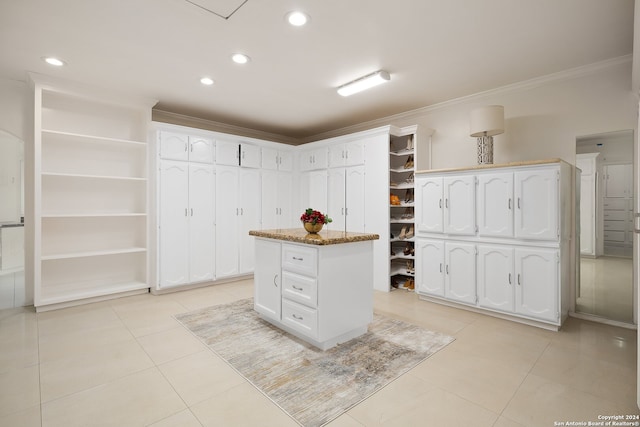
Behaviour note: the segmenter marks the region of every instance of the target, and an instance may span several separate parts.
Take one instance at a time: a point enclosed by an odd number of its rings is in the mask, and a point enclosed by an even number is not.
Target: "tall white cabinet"
[[[113,94],[90,88],[58,82],[41,76],[31,75],[35,104],[33,146],[27,143],[26,211],[26,239],[27,283],[34,284],[34,304],[38,310],[121,294],[145,292],[149,286],[147,279],[147,130],[154,101],[118,97]]]
[[[430,171],[420,173],[416,180],[417,241],[416,246],[416,274],[417,290],[422,298],[488,312],[501,316],[552,329],[558,329],[568,314],[570,287],[575,281],[575,256],[571,245],[575,236],[575,229],[572,225],[572,166],[558,160],[545,161],[454,170]]]
[[[160,157],[158,178],[159,186],[158,204],[159,232],[159,267],[158,288],[163,289],[193,283],[212,281],[215,277],[215,210],[215,175],[213,151],[214,143],[212,139],[169,132],[159,132]]]

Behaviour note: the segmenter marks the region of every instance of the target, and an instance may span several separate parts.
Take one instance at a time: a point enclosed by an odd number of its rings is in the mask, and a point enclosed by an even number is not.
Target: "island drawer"
[[[316,279],[285,271],[282,274],[282,288],[283,296],[289,299],[313,308],[317,308],[317,283]]]
[[[315,278],[317,275],[317,249],[315,248],[289,244],[282,244],[282,270],[298,273]]]
[[[282,322],[289,327],[299,332],[312,338],[316,338],[318,329],[317,330],[318,321],[317,310],[309,308],[295,302],[286,299],[282,299]]]

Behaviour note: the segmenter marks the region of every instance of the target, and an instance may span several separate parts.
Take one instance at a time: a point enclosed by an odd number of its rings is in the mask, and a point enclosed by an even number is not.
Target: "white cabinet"
[[[293,226],[294,215],[292,209],[293,179],[292,174],[287,172],[279,172],[275,170],[262,170],[261,175],[261,225],[263,229],[282,228],[288,228]]]
[[[373,275],[373,248],[372,241],[339,244],[313,245],[286,242],[281,239],[257,238],[255,247],[257,263],[255,271],[254,308],[264,319],[323,350],[364,334],[373,316],[373,296],[371,290]]]
[[[416,212],[417,217],[416,224],[417,230],[428,233],[435,232],[443,232],[448,234],[471,235],[476,233],[475,214],[475,192],[476,183],[474,174],[457,176],[436,177],[422,176],[416,179],[415,200],[420,209]]]
[[[633,177],[633,166],[630,162],[629,164],[608,164],[604,166],[604,197],[613,198],[625,198],[632,197]]]
[[[260,170],[226,166],[217,166],[216,171],[216,244],[216,277],[225,277],[253,272],[254,261],[253,238],[248,235],[248,230],[260,228],[260,211],[261,205]]]
[[[328,170],[323,170],[311,171],[300,174],[300,201],[301,205],[299,206],[300,216],[305,209],[310,208],[324,213],[328,213]]]
[[[353,141],[355,142],[333,144],[329,146],[329,168],[359,165],[364,164],[364,144],[360,141]]]
[[[341,231],[364,232],[364,225],[365,172],[364,167],[339,168],[329,169],[328,174],[328,200],[326,213],[332,218],[333,222],[328,225],[328,229]]]
[[[212,139],[173,132],[165,131],[161,131],[159,135],[160,158],[165,159],[187,161],[212,164],[214,160],[214,144]]]
[[[558,250],[551,249],[515,248],[515,272],[516,276],[515,305],[515,311],[522,315],[556,323],[560,321],[560,312],[558,306],[558,286],[559,278],[558,274],[559,256]]]
[[[260,147],[253,145],[245,143],[240,143],[240,166],[250,168],[260,168],[261,164],[261,151]]]
[[[298,160],[299,162],[299,167],[301,171],[307,171],[321,169],[326,169],[328,166],[328,151],[327,147],[318,147],[320,148],[308,149],[303,149],[299,154]]]
[[[27,249],[26,282],[34,286],[34,304],[38,310],[49,305],[74,303],[79,300],[143,292],[149,288],[147,280],[147,140],[153,102],[58,82],[50,78],[32,75],[34,96],[34,140],[26,152],[33,176],[26,181],[26,199],[30,201],[26,214],[34,228]]]
[[[445,242],[445,297],[452,300],[466,303],[475,304],[476,300],[476,249],[474,244]]]
[[[287,151],[279,150],[272,148],[262,147],[262,169],[273,170],[287,171],[289,172],[293,171],[293,151]]]
[[[160,254],[159,259],[159,289],[192,283],[214,280],[214,243],[215,239],[214,220],[214,194],[215,178],[213,166],[191,163],[162,160],[160,164],[159,182],[160,180],[159,211],[160,228],[159,239]]]
[[[442,300],[491,312],[499,312],[513,319],[545,327],[559,327],[568,314],[570,290],[575,280],[575,248],[570,247],[576,232],[572,219],[573,197],[572,180],[575,169],[560,160],[511,166],[495,166],[464,171],[430,171],[419,174],[416,180],[416,213],[417,219],[416,264],[416,281],[418,294],[428,299]],[[476,217],[468,212],[478,212]],[[477,231],[474,223],[477,216]]]
[[[254,309],[259,313],[264,316],[274,320],[279,320],[281,316],[281,288],[282,284],[281,263],[281,243],[262,239],[256,239],[255,246],[256,253],[260,254],[255,265],[254,280]]]
[[[478,176],[479,185],[478,186],[478,234],[482,236],[490,236],[513,237],[513,210],[514,206],[513,199],[513,173],[486,173]]]
[[[529,170],[516,171],[514,176],[515,190],[515,217],[514,228],[516,237],[524,239],[549,240],[556,240],[559,236],[558,193],[559,173],[558,169],[540,168],[534,168]]]
[[[215,145],[216,147],[216,165],[240,166],[250,168],[260,168],[261,162],[261,150],[258,146],[235,141],[221,140],[217,140]]]

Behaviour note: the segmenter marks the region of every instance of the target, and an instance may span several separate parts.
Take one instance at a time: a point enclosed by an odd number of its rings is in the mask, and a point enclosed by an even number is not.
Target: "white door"
[[[444,212],[444,233],[464,235],[473,235],[476,233],[475,212],[475,176],[471,175],[465,176],[448,176],[444,178],[444,193],[445,197]]]
[[[215,144],[215,152],[216,164],[218,165],[239,166],[239,143],[230,141],[217,140]]]
[[[632,197],[632,180],[633,164],[615,164],[613,165],[604,165],[605,191],[605,197],[618,198]]]
[[[298,219],[300,214],[295,215],[293,211],[293,175],[288,172],[278,172],[278,182],[277,186],[278,190],[278,228],[286,229],[294,226],[294,220]],[[264,197],[261,202],[264,204]]]
[[[444,254],[444,241],[424,239],[418,238],[415,243],[415,264],[416,291],[422,294],[444,297],[445,293],[444,288],[445,267],[444,263],[445,259]]]
[[[558,226],[558,169],[534,169],[515,172],[515,189],[514,194],[516,203],[515,210],[515,236],[519,238],[543,240],[557,240],[559,231]]]
[[[207,138],[197,137],[193,137],[189,136],[189,161],[193,162],[208,163],[213,163],[213,155],[214,149],[213,140]]]
[[[478,234],[483,236],[513,237],[513,173],[491,173],[485,174],[483,173],[478,175]]]
[[[422,232],[442,233],[444,229],[443,224],[443,208],[444,204],[443,195],[443,179],[440,177],[418,177],[415,181],[415,217],[417,231]]]
[[[165,159],[181,160],[185,161],[188,160],[188,139],[187,135],[170,132],[162,131],[160,133],[160,158]]]
[[[159,182],[159,287],[164,288],[189,283],[189,231],[188,192],[189,184],[188,163],[164,160],[160,161]]]
[[[320,170],[318,171],[312,171],[301,174],[300,183],[300,200],[301,204],[300,208],[300,212],[296,212],[294,220],[299,221],[299,218],[303,211],[309,208],[320,211],[324,213],[329,213],[331,217],[333,217],[327,209],[328,199],[328,174],[327,170]]]
[[[242,143],[240,151],[240,165],[244,167],[253,168],[260,168],[261,160],[261,151],[260,147]]]
[[[515,249],[515,272],[516,276],[515,305],[515,311],[520,314],[536,318],[555,322],[559,321],[558,292],[558,274],[559,252],[553,249]]]
[[[346,222],[345,213],[345,191],[346,170],[343,168],[339,168],[335,169],[329,169],[328,174],[328,195],[327,212],[334,222],[328,224],[327,228],[331,230],[341,231],[345,231]]]
[[[474,244],[464,243],[457,243],[445,242],[445,297],[461,302],[472,304],[476,304],[476,249]]]
[[[261,229],[274,229],[279,227],[279,203],[280,202],[278,181],[279,175],[277,171],[273,170],[262,170],[261,175],[261,198],[262,202],[261,207]],[[289,198],[291,195],[289,192]]]
[[[280,320],[281,310],[281,285],[282,281],[281,272],[281,244],[277,242],[260,239],[256,239],[255,246],[256,252],[258,256],[255,267],[254,280],[254,306],[255,310],[265,316],[275,320]]]
[[[341,143],[342,144],[336,144],[332,145],[328,148],[329,158],[329,167],[333,168],[338,167],[344,167],[346,163],[345,150],[345,145]]]
[[[513,312],[514,308],[514,293],[515,281],[513,256],[514,252],[513,248],[489,245],[478,245],[478,305],[486,308],[508,312]]]
[[[263,169],[274,170],[278,170],[278,151],[274,149],[263,147],[261,151],[262,160],[261,165]]]
[[[214,171],[213,166],[205,165],[189,164],[189,171],[189,282],[193,283],[213,280],[215,259],[214,255],[215,245],[214,210],[214,182]]]
[[[278,169],[281,171],[289,172],[293,171],[293,152],[289,151],[278,151]]]
[[[238,184],[239,168],[227,166],[216,166],[216,181],[215,186],[216,190],[215,199],[216,223],[216,245],[215,249],[216,269],[216,276],[219,278],[238,274],[239,268],[239,263],[238,259],[240,246],[238,229],[239,219]]]
[[[360,165],[364,164],[364,145],[365,145],[363,141],[356,141],[356,142],[345,143],[345,166],[351,166]]]
[[[247,234],[251,230],[255,230],[260,228],[260,209],[261,205],[260,194],[260,171],[257,169],[250,169],[240,168],[238,193],[240,210],[239,211],[240,225],[236,239],[240,241],[239,254],[239,271],[241,274],[253,272],[255,262],[254,237]]]
[[[346,169],[346,183],[345,206],[346,219],[345,226],[345,231],[356,232],[365,232],[365,170],[364,166],[351,167]]]

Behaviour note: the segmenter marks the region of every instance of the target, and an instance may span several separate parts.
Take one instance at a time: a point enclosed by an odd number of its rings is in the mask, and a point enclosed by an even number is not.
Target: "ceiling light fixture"
[[[205,85],[209,86],[214,84],[214,82],[211,78],[207,77],[204,77],[200,79],[200,82],[204,85]]]
[[[285,17],[287,21],[290,25],[298,27],[303,26],[309,22],[310,18],[307,14],[299,11],[294,11],[287,13]]]
[[[232,56],[232,60],[236,63],[241,64],[246,64],[250,59],[248,56],[240,53],[237,53]]]
[[[59,67],[65,65],[65,62],[57,58],[53,57],[43,57],[42,59],[47,63],[51,65]]]
[[[390,74],[384,70],[380,70],[375,72],[343,85],[337,89],[338,94],[345,97],[362,91],[386,82],[390,80]]]

